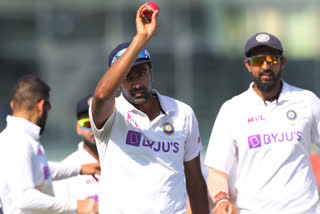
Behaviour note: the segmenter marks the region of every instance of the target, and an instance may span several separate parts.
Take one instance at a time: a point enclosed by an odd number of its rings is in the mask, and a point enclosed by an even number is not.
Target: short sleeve
[[[208,146],[206,153],[205,160],[205,164],[212,168],[214,168],[227,174],[229,174],[236,160],[236,147],[232,137],[232,131],[231,127],[232,121],[230,117],[231,111],[227,110],[230,108],[228,103],[225,103],[221,108],[219,112],[213,127],[209,141]]]
[[[192,109],[189,107],[191,109],[187,109],[190,111],[187,111],[187,129],[189,134],[185,143],[185,149],[184,158],[184,162],[190,161],[191,160],[198,156],[200,151],[201,151],[202,147],[199,129],[198,122],[196,117]]]
[[[99,142],[103,141],[107,136],[109,136],[111,129],[115,116],[116,112],[116,108],[114,108],[114,110],[112,114],[106,121],[102,128],[100,129],[97,128],[93,120],[92,111],[92,103],[91,101],[89,108],[89,114],[91,126],[95,137],[98,143]]]
[[[320,100],[316,95],[312,94],[313,95],[311,101],[312,115],[313,119],[312,124],[312,134],[311,132],[312,139],[312,143],[316,144],[316,145],[320,146]]]

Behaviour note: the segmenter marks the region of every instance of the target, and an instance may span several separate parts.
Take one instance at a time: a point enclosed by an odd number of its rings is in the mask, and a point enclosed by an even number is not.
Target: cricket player
[[[215,214],[230,213],[235,209],[229,198],[229,192],[227,180],[233,165],[236,164],[236,171],[235,186],[237,194],[236,205],[239,209],[239,214],[282,214],[286,213],[309,214],[320,214],[319,197],[309,158],[311,143],[320,144],[320,100],[313,92],[292,86],[280,78],[286,63],[286,58],[283,54],[283,48],[279,39],[270,33],[257,33],[248,40],[245,46],[245,58],[244,63],[253,80],[248,89],[239,95],[234,97],[223,104],[214,124],[205,158],[205,162],[210,168],[208,176],[208,189],[215,203]]]
[[[190,203],[193,214],[209,214],[207,190],[205,182],[201,172],[200,159],[201,142],[199,132],[197,119],[191,107],[172,98],[162,95],[152,88],[152,74],[153,70],[150,54],[145,48],[153,36],[157,26],[158,10],[153,10],[144,5],[138,9],[136,16],[136,26],[137,32],[131,42],[120,44],[110,53],[108,62],[110,67],[100,80],[95,91],[93,101],[89,109],[90,121],[96,140],[101,166],[99,201],[99,212],[117,214],[123,213],[140,214],[183,214],[186,210],[186,189],[189,196]],[[152,13],[152,20],[146,20],[144,15],[148,12]],[[120,97],[115,98],[115,94],[118,89],[122,90]]]
[[[1,173],[0,196],[3,208],[3,212],[7,214],[29,214],[70,213],[97,213],[97,204],[94,199],[79,200],[54,197],[54,192],[52,186],[52,180],[56,179],[60,179],[81,174],[95,174],[100,172],[99,163],[83,165],[78,164],[68,165],[52,162],[48,162],[45,152],[40,142],[40,136],[44,132],[47,116],[51,106],[49,99],[50,87],[35,75],[24,75],[18,81],[14,89],[13,99],[10,104],[13,111],[12,115],[7,115],[7,125],[0,135],[0,169]]]
[[[76,128],[77,135],[81,137],[81,141],[78,145],[78,149],[63,160],[62,163],[69,164],[84,164],[95,163],[99,159],[94,137],[90,122],[88,113],[89,105],[92,99],[92,95],[91,94],[82,98],[77,102],[76,109],[76,115],[77,119]],[[56,197],[65,197],[80,200],[91,198],[98,201],[99,181],[99,176],[98,174],[94,176],[88,175],[80,175],[65,179],[53,182],[54,190]]]

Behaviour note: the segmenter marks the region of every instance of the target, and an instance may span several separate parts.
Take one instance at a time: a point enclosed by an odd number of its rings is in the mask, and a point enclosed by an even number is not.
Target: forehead
[[[259,46],[255,48],[250,51],[250,56],[263,55],[269,54],[272,55],[279,55],[280,53],[280,51],[271,47],[267,46]]]
[[[127,74],[130,75],[131,75],[135,73],[139,73],[143,71],[149,70],[149,65],[147,63],[143,63],[145,64],[142,64],[132,67],[129,73]]]

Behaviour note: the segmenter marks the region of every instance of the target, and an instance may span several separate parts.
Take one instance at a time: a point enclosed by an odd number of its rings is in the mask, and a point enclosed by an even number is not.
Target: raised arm
[[[136,14],[136,28],[137,32],[130,45],[123,55],[113,64],[103,76],[96,87],[93,99],[92,107],[92,111],[93,121],[97,128],[102,128],[104,123],[111,115],[114,110],[115,104],[115,94],[118,88],[119,89],[121,84],[126,77],[140,52],[143,50],[153,36],[157,26],[157,22],[156,19],[158,15],[159,11],[152,11],[152,9],[144,4],[138,10]],[[148,11],[153,13],[151,21],[145,20],[144,15]]]

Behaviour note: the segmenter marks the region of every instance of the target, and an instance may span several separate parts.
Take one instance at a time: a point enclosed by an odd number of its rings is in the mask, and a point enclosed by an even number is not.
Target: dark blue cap
[[[108,62],[109,67],[122,55],[129,46],[131,42],[127,42],[120,44],[115,48],[113,49],[109,55]],[[137,58],[134,64],[132,65],[134,66],[145,63],[150,63],[152,62],[150,54],[148,50],[144,49]]]
[[[94,95],[90,94],[85,97],[81,98],[77,103],[76,110],[76,115],[79,120],[79,117],[83,114],[88,112],[90,102],[90,98]]]
[[[259,46],[267,46],[278,50],[282,53],[281,54],[283,53],[283,49],[281,43],[279,39],[273,35],[265,32],[262,32],[258,33],[249,38],[245,46],[245,54],[248,58],[251,50]]]

